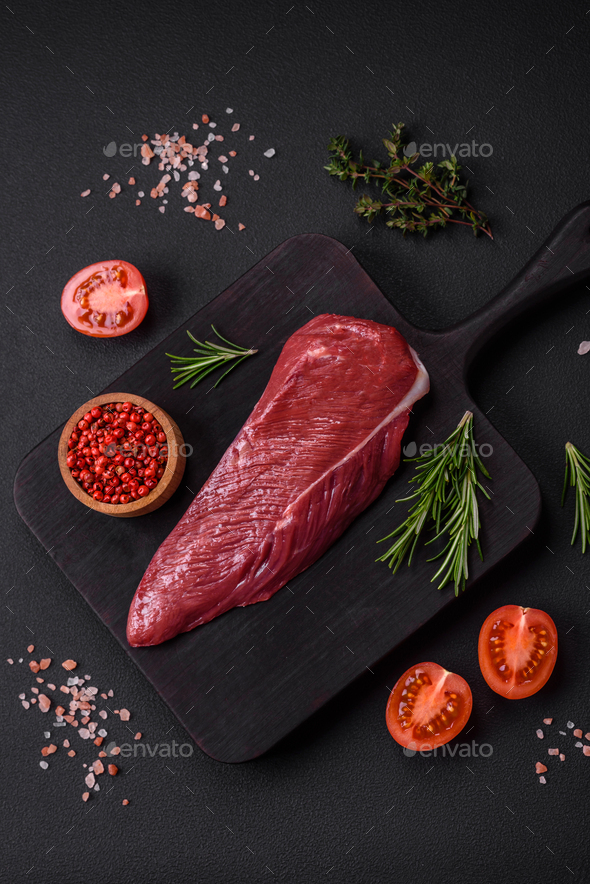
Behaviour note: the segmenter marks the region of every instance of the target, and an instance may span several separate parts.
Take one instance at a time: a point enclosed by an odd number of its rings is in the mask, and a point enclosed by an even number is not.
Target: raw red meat
[[[175,529],[157,550],[133,598],[126,631],[131,646],[155,645],[206,622],[232,608],[266,600],[291,579],[314,563],[381,491],[399,464],[401,440],[413,403],[429,390],[429,376],[416,355],[396,329],[367,320],[320,314],[288,338],[265,391],[236,438]]]

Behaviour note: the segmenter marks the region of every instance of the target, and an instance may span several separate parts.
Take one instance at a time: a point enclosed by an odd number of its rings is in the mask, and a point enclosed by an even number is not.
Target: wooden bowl
[[[186,460],[183,437],[177,425],[162,409],[143,397],[127,393],[106,393],[89,400],[74,413],[63,429],[58,446],[58,458],[61,475],[72,494],[86,506],[103,514],[123,518],[134,517],[148,513],[162,506],[171,496],[178,487],[183,476]],[[168,459],[165,472],[155,488],[144,497],[126,504],[107,504],[96,500],[83,489],[73,477],[67,464],[67,457],[69,453],[68,442],[75,426],[93,406],[101,406],[108,403],[126,401],[141,406],[153,415],[162,427],[167,437]]]

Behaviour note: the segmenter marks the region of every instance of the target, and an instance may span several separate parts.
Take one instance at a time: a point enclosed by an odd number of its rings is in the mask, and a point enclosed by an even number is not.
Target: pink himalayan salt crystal
[[[543,721],[544,724],[548,725],[552,724],[553,719],[551,718],[547,718],[543,719]]]
[[[537,774],[539,774],[543,773],[547,771],[547,767],[542,763],[541,762],[537,762],[535,768]]]
[[[542,730],[537,728],[536,735],[539,739],[543,739],[544,738],[544,734]]]
[[[540,784],[546,784],[546,779],[544,776],[540,776],[539,779]]]
[[[548,754],[552,756],[556,756],[559,755],[559,749],[555,748],[552,748],[548,749]]]
[[[123,721],[129,721],[130,719],[130,712],[126,709],[124,708],[120,710],[120,719]]]

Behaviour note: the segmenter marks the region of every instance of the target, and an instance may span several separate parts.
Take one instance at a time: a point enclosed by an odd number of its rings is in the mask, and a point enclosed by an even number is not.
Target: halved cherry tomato
[[[518,699],[531,696],[543,687],[551,675],[557,658],[558,638],[555,623],[549,615],[541,610],[513,605],[507,605],[497,609],[487,617],[480,631],[478,647],[479,664],[485,680],[492,690],[509,699]]]
[[[86,335],[98,337],[110,337],[124,335],[136,328],[144,318],[148,307],[148,300],[144,278],[136,267],[124,261],[112,260],[94,264],[82,269],[71,278],[63,290],[61,301],[61,307],[64,317],[73,328]]]
[[[388,701],[386,711],[386,724],[391,735],[400,745],[419,751],[434,749],[448,742],[459,734],[469,719],[472,707],[472,694],[468,684],[462,677],[446,670],[436,663],[428,662],[410,667],[395,684]]]

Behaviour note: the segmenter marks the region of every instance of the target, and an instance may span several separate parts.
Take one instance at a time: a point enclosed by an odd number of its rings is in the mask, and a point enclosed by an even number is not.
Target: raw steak
[[[413,403],[429,390],[429,376],[415,353],[396,329],[367,320],[333,315],[318,315],[287,340],[263,395],[236,438],[175,529],[157,550],[133,598],[126,631],[131,646],[155,645],[206,622],[232,608],[266,600],[291,579],[314,563],[381,491],[399,464],[401,440]]]

